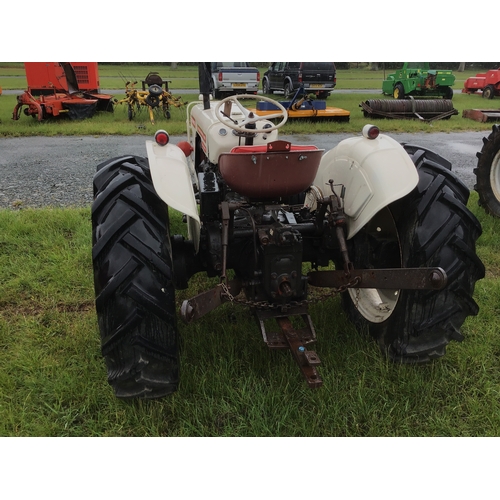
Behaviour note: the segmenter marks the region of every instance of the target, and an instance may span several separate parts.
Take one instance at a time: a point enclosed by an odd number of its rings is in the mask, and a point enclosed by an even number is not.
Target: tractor
[[[210,98],[210,63],[199,63],[200,99],[187,105],[187,140],[174,144],[166,131],[160,130],[146,143],[147,157],[130,155],[113,158],[99,164],[93,179],[92,248],[96,310],[108,380],[118,398],[160,399],[179,389],[179,318],[189,325],[223,304],[250,309],[257,322],[256,330],[270,349],[289,350],[309,388],[321,387],[320,356],[311,348],[317,337],[308,306],[338,295],[346,314],[360,332],[367,332],[374,338],[383,354],[396,363],[424,363],[443,356],[450,341],[464,339],[460,328],[467,317],[479,313],[473,295],[476,281],[484,277],[484,267],[474,248],[482,227],[466,206],[470,192],[451,170],[451,164],[436,153],[418,146],[399,143],[368,123],[359,134],[326,151],[311,145],[292,144],[277,135],[287,120],[287,110],[274,99],[252,95],[231,96],[216,102]],[[188,290],[191,278],[199,273],[213,278],[214,286],[184,300],[177,311],[176,290]],[[250,99],[267,101],[277,109],[272,115],[258,116],[244,105]],[[185,234],[170,234],[169,214],[181,213],[186,225]]]

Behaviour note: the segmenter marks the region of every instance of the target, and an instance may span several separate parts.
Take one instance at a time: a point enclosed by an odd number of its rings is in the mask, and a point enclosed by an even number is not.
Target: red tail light
[[[168,133],[164,130],[158,130],[155,134],[154,138],[157,144],[161,146],[165,146],[169,141],[169,137]]]
[[[378,127],[373,125],[368,124],[363,127],[362,131],[362,135],[366,138],[371,140],[376,139],[379,135],[380,131]]]
[[[257,75],[257,82],[260,82],[260,73],[258,70]]]
[[[222,74],[221,70],[218,74],[218,81],[221,82],[222,82],[223,78],[222,79]]]
[[[298,76],[298,82],[301,83],[302,83],[302,72],[299,71]]]

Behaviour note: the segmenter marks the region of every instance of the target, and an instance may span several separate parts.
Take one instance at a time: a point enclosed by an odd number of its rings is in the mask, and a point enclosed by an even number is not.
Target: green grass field
[[[162,400],[126,402],[116,399],[106,381],[106,371],[102,357],[93,299],[90,210],[86,209],[57,209],[0,211],[0,435],[5,436],[403,436],[497,436],[500,432],[500,373],[498,369],[500,346],[497,333],[500,260],[498,237],[500,222],[482,213],[473,192],[469,205],[484,226],[477,251],[487,268],[487,277],[476,284],[475,298],[481,308],[478,316],[468,319],[463,328],[465,341],[451,344],[445,357],[427,366],[397,366],[383,359],[373,341],[357,333],[344,315],[338,297],[310,308],[319,339],[315,348],[322,360],[320,371],[325,384],[318,390],[308,389],[289,352],[268,350],[248,310],[227,304],[193,325],[178,324],[182,340],[180,391]],[[203,277],[193,280],[189,289],[178,294],[178,303],[209,285]],[[181,221],[174,216],[174,233]]]

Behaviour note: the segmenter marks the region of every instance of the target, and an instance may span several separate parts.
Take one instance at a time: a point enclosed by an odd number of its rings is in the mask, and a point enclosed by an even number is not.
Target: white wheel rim
[[[387,320],[393,312],[396,306],[400,296],[400,289],[349,288],[348,292],[355,306],[361,315],[367,320],[372,323],[381,323]],[[398,233],[394,220],[388,209],[380,211],[370,222],[367,227],[367,231],[380,234],[390,238],[396,243],[399,250],[398,262],[393,262],[393,267],[401,267],[401,251]],[[378,264],[374,263],[375,267]]]
[[[389,318],[396,306],[399,296],[399,290],[364,289],[349,289],[349,293],[354,304],[357,304],[357,308],[360,314],[369,321],[373,323],[381,323]]]
[[[498,151],[493,160],[491,165],[490,174],[490,184],[494,195],[496,199],[500,202],[500,151]]]

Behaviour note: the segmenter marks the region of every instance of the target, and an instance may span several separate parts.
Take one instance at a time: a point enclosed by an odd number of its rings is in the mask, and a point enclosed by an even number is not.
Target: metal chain
[[[225,282],[221,282],[219,285],[223,290],[222,295],[226,297],[231,302],[240,305],[251,307],[258,309],[280,309],[284,311],[300,306],[321,302],[344,292],[349,288],[355,287],[360,282],[360,277],[356,276],[349,282],[337,288],[332,288],[330,292],[319,297],[311,299],[306,299],[299,301],[294,301],[284,304],[275,304],[264,301],[254,301],[246,299],[239,299],[231,294]],[[356,308],[359,298],[359,288],[357,293]]]

